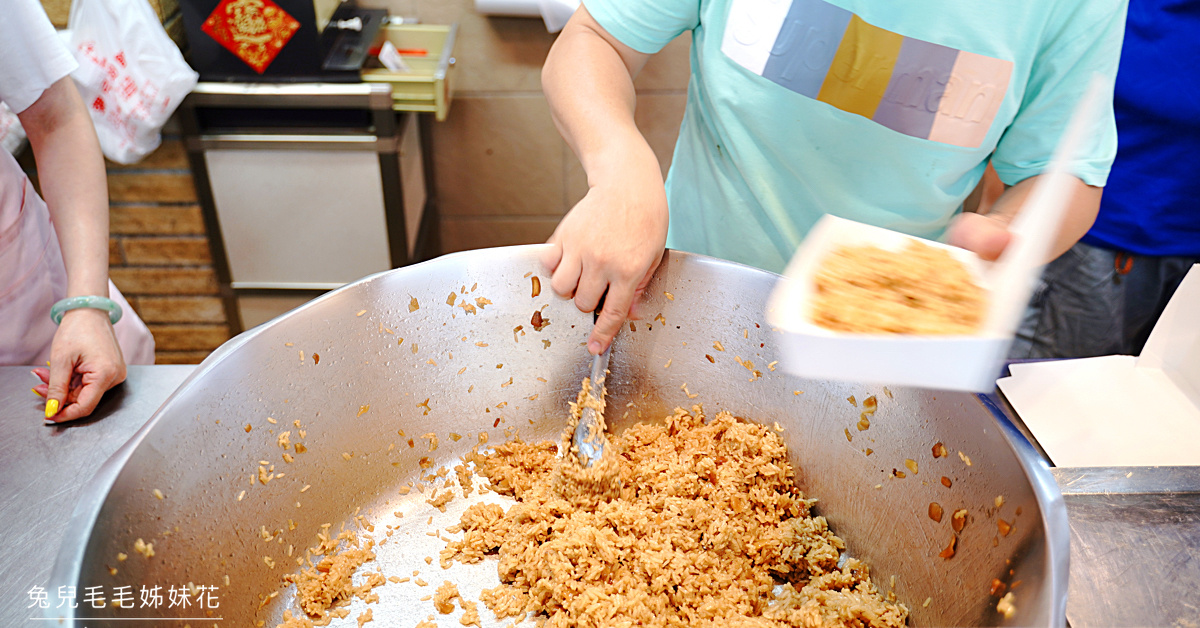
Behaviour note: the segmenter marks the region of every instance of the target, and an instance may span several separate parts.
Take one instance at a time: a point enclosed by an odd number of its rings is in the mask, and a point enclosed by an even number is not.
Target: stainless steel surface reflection
[[[29,592],[35,588],[49,589],[54,556],[77,500],[86,495],[86,483],[100,466],[151,418],[157,408],[195,368],[189,365],[128,366],[126,381],[106,394],[90,417],[66,424],[48,426],[43,423],[44,400],[29,389],[40,381],[32,378],[29,366],[0,366],[0,447],[0,528],[7,530],[5,542],[0,548],[0,564],[5,566],[4,577],[0,579],[0,627],[33,626],[45,622],[29,620],[41,612]]]
[[[484,434],[491,444],[518,433],[527,440],[557,438],[589,363],[579,358],[592,318],[552,295],[543,274],[541,294],[532,296],[533,277],[541,276],[536,247],[514,247],[457,254],[366,278],[233,339],[207,359],[85,491],[55,566],[54,586],[219,586],[219,616],[229,625],[276,624],[294,596],[280,577],[297,569],[295,558],[315,542],[320,526],[372,524],[380,545],[376,567],[389,575],[423,578],[430,586],[396,582],[377,589],[381,602],[370,605],[377,625],[410,626],[436,611],[425,598],[444,580],[454,580],[468,599],[498,582],[494,561],[442,571],[436,561],[444,530],[472,500],[501,501],[495,494],[454,499],[442,514],[426,502],[443,481],[420,479],[454,465]],[[776,275],[697,255],[669,251],[647,292],[647,317],[622,332],[613,351],[607,418],[615,432],[641,420],[658,420],[677,406],[702,404],[709,414],[723,409],[782,429],[804,492],[822,499],[818,507],[855,556],[868,561],[882,590],[891,590],[912,609],[912,625],[1062,625],[1066,598],[1068,531],[1063,500],[1047,468],[1011,425],[973,395],[798,380],[772,370],[778,336],[763,324],[763,306]],[[95,617],[177,617],[198,611],[164,608],[61,610],[66,626],[83,611]],[[989,590],[993,578],[1015,587],[1017,615],[1005,623]],[[960,508],[969,513],[953,559],[937,557],[951,539],[950,513]],[[283,431],[308,449],[286,463],[279,443]],[[867,429],[858,430],[862,403],[871,396],[879,403]],[[155,557],[147,559],[131,551],[136,538],[154,541]],[[264,484],[258,479],[260,464],[286,474]],[[939,524],[928,517],[929,502],[939,502],[947,513]],[[535,310],[551,322],[539,332],[530,323]],[[129,555],[114,576],[109,571],[120,551]],[[346,626],[367,606],[355,600]],[[997,532],[999,518],[1013,525],[1007,537]],[[935,458],[932,447],[940,441],[949,455]],[[483,610],[485,626],[503,625]],[[409,482],[426,488],[401,494]]]
[[[1200,594],[1196,593],[1200,575],[1200,467],[1117,467],[1113,468],[1062,468],[1052,470],[1063,490],[1070,518],[1072,551],[1068,619],[1075,628],[1110,626],[1195,626],[1200,615]]]

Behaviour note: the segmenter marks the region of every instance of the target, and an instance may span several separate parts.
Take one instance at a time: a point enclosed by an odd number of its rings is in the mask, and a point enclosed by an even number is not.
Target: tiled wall
[[[555,36],[547,33],[541,20],[528,18],[484,17],[475,12],[473,0],[415,0],[421,21],[436,23],[459,22],[456,91],[448,119],[434,128],[434,155],[441,214],[442,243],[444,252],[483,247],[542,242],[548,238],[563,214],[582,198],[588,188],[582,168],[555,128],[541,88],[540,71]],[[689,66],[689,37],[685,35],[649,61],[635,83],[638,93],[636,119],[666,171],[683,114]],[[386,6],[388,0],[373,0]]]

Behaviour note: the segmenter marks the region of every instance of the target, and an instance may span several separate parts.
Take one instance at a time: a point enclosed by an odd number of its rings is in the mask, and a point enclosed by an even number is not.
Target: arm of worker
[[[983,200],[979,212],[957,215],[947,235],[949,242],[977,253],[984,259],[995,259],[1012,238],[1007,227],[1019,211],[1046,167],[1076,109],[1079,98],[1086,93],[1098,73],[1111,89],[1118,69],[1128,0],[1097,0],[1087,2],[1065,4],[1047,26],[1046,36],[1026,82],[1020,105],[992,153],[985,177]],[[1116,153],[1117,131],[1110,90],[1094,115],[1083,141],[1066,165],[1073,174],[1069,200],[1057,238],[1053,241],[1047,263],[1065,252],[1083,236],[1095,221],[1104,185]],[[998,192],[999,196],[989,209],[986,201]]]
[[[985,191],[985,201],[980,203],[977,211],[964,212],[955,218],[949,229],[947,237],[949,243],[974,252],[986,260],[996,260],[1012,239],[1008,227],[1022,207],[1039,177],[1035,175],[1005,189],[990,205],[986,200],[990,195]],[[1090,229],[1098,214],[1103,188],[1088,185],[1078,178],[1071,178],[1070,200],[1057,236],[1053,243],[1046,262],[1051,261],[1067,251]],[[992,188],[1003,185],[990,168],[985,176],[985,189],[988,176],[994,177]]]
[[[62,251],[68,280],[66,296],[108,296],[108,202],[105,170],[96,134],[92,122],[71,78],[65,76],[46,89],[37,101],[18,115],[33,148],[44,199],[52,217]],[[67,311],[52,342],[49,372],[42,374],[46,385],[42,392],[47,398],[47,419],[57,422],[69,421],[86,416],[94,410],[104,392],[125,380],[126,367],[106,311],[88,308]]]
[[[551,286],[558,295],[572,297],[580,311],[591,312],[607,291],[603,308],[588,340],[588,350],[597,355],[606,349],[626,319],[636,317],[636,304],[662,258],[666,240],[668,211],[660,164],[634,121],[635,95],[633,80],[650,55],[638,52],[614,39],[581,5],[552,46],[542,73],[542,83],[557,128],[580,160],[588,179],[588,193],[565,216],[548,242],[552,245],[541,259],[552,274]]]

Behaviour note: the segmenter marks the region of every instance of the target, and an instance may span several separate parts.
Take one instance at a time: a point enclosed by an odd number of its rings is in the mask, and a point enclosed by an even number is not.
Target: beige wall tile
[[[456,51],[458,63],[456,89],[459,93],[509,91],[541,91],[540,71],[557,36],[547,32],[541,19],[486,16],[475,13],[473,0],[416,0],[421,20],[430,23],[459,23],[459,35]],[[688,82],[690,33],[685,33],[653,57],[642,71],[635,84],[639,90],[685,89]],[[386,0],[371,0],[386,5]]]
[[[558,218],[550,217],[543,218],[480,219],[470,218],[443,218],[441,222],[441,238],[444,253],[480,248],[526,244],[544,243],[552,234],[558,222]]]
[[[566,196],[565,209],[568,211],[584,197],[588,190],[588,183],[586,174],[581,163],[569,146],[564,146],[563,157],[565,165],[565,192]]]
[[[668,171],[686,104],[686,94],[681,92],[674,93],[644,93],[638,95],[635,113],[635,122],[646,138],[659,161],[664,179]],[[564,151],[567,206],[567,210],[578,202],[586,193],[588,188],[586,175],[581,164],[568,146]]]
[[[225,314],[222,298],[216,297],[175,297],[139,296],[138,313],[145,322],[150,323],[225,323]],[[173,347],[176,348],[204,348],[202,347]],[[170,350],[172,347],[162,347]]]
[[[218,293],[218,285],[214,271],[210,268],[144,267],[118,267],[110,269],[110,277],[115,285],[125,294],[160,295],[205,295]]]
[[[111,234],[132,235],[204,235],[205,230],[200,208],[197,204],[188,206],[117,206],[110,208],[110,230]]]
[[[211,263],[210,251],[207,239],[202,237],[146,237],[142,238],[123,238],[121,243],[126,265],[205,265]]]
[[[658,158],[665,178],[673,154],[686,104],[686,94],[682,93],[672,94],[642,94],[637,97],[637,107],[635,111],[635,121]]]
[[[434,127],[434,158],[441,213],[445,216],[476,216],[553,215],[563,213],[563,194],[562,141],[551,120],[547,103],[541,95],[459,99],[454,102],[448,120]]]
[[[691,33],[685,32],[648,60],[635,81],[635,87],[638,91],[647,90],[686,90],[690,74],[690,55]]]
[[[156,343],[156,357],[162,363],[175,363],[170,360],[171,354],[166,355],[160,352],[193,351],[210,351],[218,347],[230,337],[228,326],[222,325],[155,325],[148,325]]]
[[[555,39],[554,35],[546,32],[543,22],[539,19],[481,16],[472,12],[460,20],[459,43],[455,54],[459,63],[456,89],[461,92],[484,91],[520,91],[541,92],[541,69]]]

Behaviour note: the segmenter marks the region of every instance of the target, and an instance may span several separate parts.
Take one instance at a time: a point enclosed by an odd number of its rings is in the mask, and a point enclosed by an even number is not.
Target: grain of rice
[[[457,587],[451,581],[445,581],[438,588],[433,598],[435,608],[442,614],[448,614],[452,612],[454,608],[453,600],[460,597]]]
[[[153,543],[146,543],[142,538],[138,538],[134,544],[134,550],[148,559],[154,556],[155,554],[153,547]]]
[[[463,615],[459,618],[459,623],[464,626],[474,625],[481,628],[482,626],[478,612],[478,603],[460,598],[460,605],[464,610]]]

